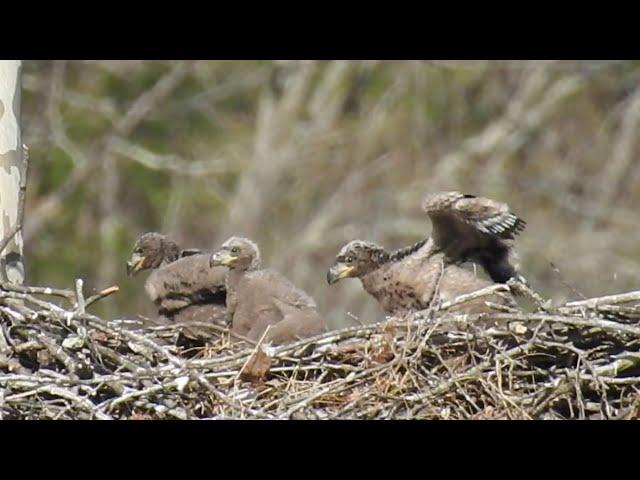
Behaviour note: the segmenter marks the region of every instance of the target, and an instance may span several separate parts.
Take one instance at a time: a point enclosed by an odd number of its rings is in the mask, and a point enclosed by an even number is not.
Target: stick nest
[[[226,329],[208,324],[155,325],[148,321],[105,320],[86,312],[86,307],[117,290],[116,286],[85,299],[79,280],[74,291],[0,285],[0,417],[6,419],[248,419],[316,419],[339,418],[384,419],[528,419],[639,418],[640,407],[640,291],[573,302],[553,308],[540,302],[536,313],[500,312],[478,315],[447,314],[446,305],[379,323],[338,330],[281,347],[236,340]]]

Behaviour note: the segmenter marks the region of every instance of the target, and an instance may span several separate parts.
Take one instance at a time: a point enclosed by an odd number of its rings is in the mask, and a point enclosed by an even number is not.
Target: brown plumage
[[[168,312],[160,316],[162,323],[177,324],[187,324],[180,330],[186,338],[193,340],[201,340],[210,338],[216,333],[213,329],[196,326],[188,326],[188,324],[201,323],[217,325],[224,328],[227,324],[226,319],[226,307],[222,304],[209,303],[211,304],[198,304],[190,305],[179,310]]]
[[[476,277],[474,273],[446,261],[443,253],[437,251],[432,240],[428,239],[394,252],[388,252],[382,247],[371,242],[357,240],[350,242],[341,249],[327,275],[327,280],[331,284],[343,278],[355,277],[360,279],[364,289],[378,301],[382,309],[388,314],[395,314],[426,309],[437,302],[444,302],[491,285],[488,281]],[[484,301],[504,305],[515,306],[513,299],[509,295],[495,294],[469,301],[453,307],[448,311],[462,313],[482,313],[491,309]]]
[[[259,340],[269,325],[271,327],[265,340],[278,344],[286,343],[317,334],[326,330],[325,322],[317,311],[316,304],[312,298],[279,273],[269,269],[261,269],[260,253],[256,244],[249,239],[237,237],[232,237],[226,241],[218,251],[211,256],[211,264],[213,268],[223,265],[229,268],[226,280],[227,296],[227,313],[234,332],[254,340]]]
[[[178,310],[190,305],[203,303],[224,305],[226,294],[225,281],[226,267],[209,268],[209,254],[199,254],[181,258],[169,264],[155,270],[150,274],[145,283],[145,289],[149,297],[159,308],[161,312],[170,312]]]
[[[145,282],[145,290],[148,296],[158,307],[159,315],[165,319],[178,323],[196,322],[223,323],[226,317],[225,300],[226,296],[225,277],[227,269],[223,267],[209,268],[209,255],[193,249],[181,251],[175,242],[158,233],[152,232],[144,235],[137,241],[127,265],[129,276],[147,269],[153,270]]]
[[[127,275],[132,276],[143,270],[159,268],[160,266],[168,264],[180,258],[180,249],[176,243],[164,235],[154,232],[144,233],[134,245],[132,253],[127,263]]]
[[[226,325],[226,308],[220,304],[193,304],[177,311],[173,312],[170,318],[174,323],[192,323],[197,322],[212,323],[221,326]]]
[[[526,222],[510,212],[507,204],[486,198],[455,192],[440,192],[426,196],[421,207],[429,216],[433,225],[432,238],[435,250],[444,252],[447,263],[459,263],[470,261],[479,263],[495,282],[504,283],[517,274],[516,268],[512,263],[515,259],[512,242],[515,236],[524,229]]]

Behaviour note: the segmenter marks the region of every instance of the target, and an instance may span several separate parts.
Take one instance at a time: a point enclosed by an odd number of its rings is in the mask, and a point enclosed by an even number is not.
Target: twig
[[[75,284],[76,309],[79,314],[85,314],[85,301],[83,291],[83,279],[76,279]]]
[[[102,290],[96,294],[89,297],[85,302],[85,307],[87,307],[99,300],[115,293],[119,291],[119,286],[112,286]],[[83,313],[85,312],[80,312]]]
[[[67,299],[71,303],[75,299],[74,292],[70,290],[49,288],[50,287],[40,287],[16,285],[5,282],[6,283],[0,283],[0,289],[8,292],[12,292],[30,294],[37,294],[58,296]]]
[[[84,410],[89,412],[97,418],[103,420],[110,420],[112,417],[99,411],[93,403],[88,400],[77,395],[65,389],[64,389],[50,385],[45,385],[30,391],[5,397],[4,401],[8,403],[14,402],[24,397],[44,393],[66,399],[73,402]]]
[[[468,294],[461,295],[451,300],[442,303],[437,310],[446,310],[454,306],[479,298],[492,295],[499,292],[510,292],[509,287],[503,284],[495,284],[470,293]]]
[[[558,310],[567,309],[574,309],[582,307],[594,309],[602,305],[615,305],[621,303],[626,303],[636,301],[640,301],[640,291],[632,291],[626,293],[593,298],[578,301],[568,302]]]

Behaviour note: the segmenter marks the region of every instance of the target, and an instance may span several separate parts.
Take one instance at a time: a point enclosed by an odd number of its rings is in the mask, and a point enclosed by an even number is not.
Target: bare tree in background
[[[143,314],[149,304],[138,279],[127,279],[123,263],[136,237],[144,231],[161,230],[188,247],[213,248],[231,235],[247,235],[259,242],[266,266],[279,270],[312,295],[336,327],[379,319],[379,309],[354,281],[333,289],[323,279],[327,266],[347,240],[364,237],[394,249],[428,236],[430,227],[419,208],[424,194],[441,190],[458,190],[502,200],[528,221],[528,228],[517,244],[523,271],[533,286],[557,302],[638,288],[640,280],[640,252],[636,234],[640,175],[638,131],[640,127],[640,63],[635,61],[606,62],[556,61],[155,61],[23,61],[21,111],[25,126],[21,139],[42,162],[29,175],[29,220],[20,231],[20,238],[29,244],[29,279],[33,284],[67,284],[70,274],[84,278],[89,289],[119,284],[120,294],[95,306],[102,317]]]
[[[21,143],[20,120],[20,113],[21,61],[15,60],[0,61],[0,280],[18,284],[22,284],[24,280],[23,249],[22,235],[20,231],[24,202],[24,178],[26,171]]]

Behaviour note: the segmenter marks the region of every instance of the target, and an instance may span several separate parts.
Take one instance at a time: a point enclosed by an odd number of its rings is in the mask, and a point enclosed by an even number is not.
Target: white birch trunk
[[[20,127],[21,73],[21,61],[15,60],[0,60],[0,242],[9,234],[19,220],[20,177],[25,173]],[[0,281],[8,281],[12,283],[22,284],[24,280],[23,249],[22,232],[18,231],[0,254]]]

